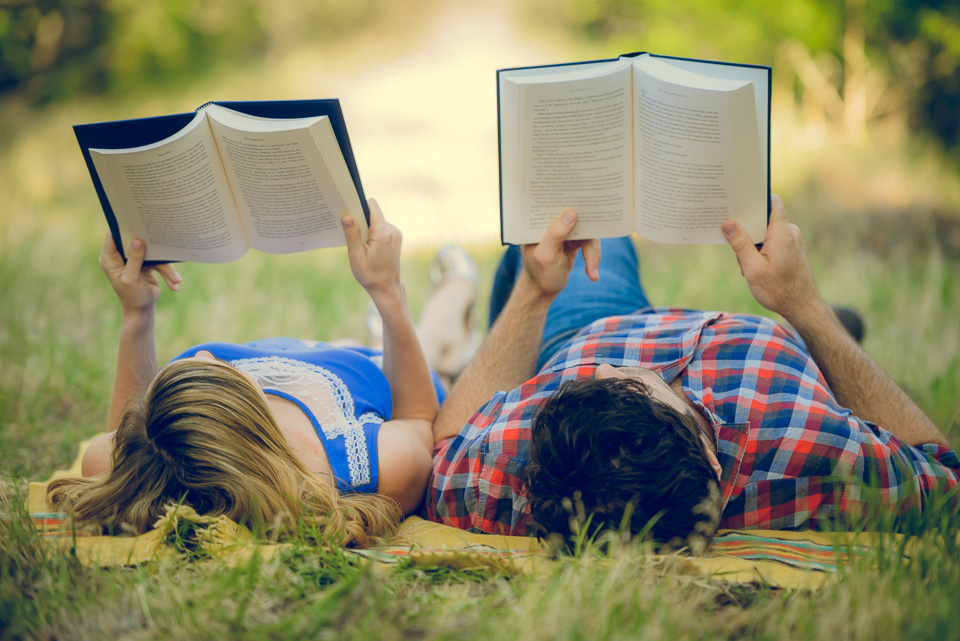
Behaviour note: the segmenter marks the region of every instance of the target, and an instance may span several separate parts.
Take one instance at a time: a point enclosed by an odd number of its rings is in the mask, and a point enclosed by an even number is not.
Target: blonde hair
[[[251,528],[284,537],[297,534],[299,526],[335,544],[363,547],[393,532],[403,517],[395,501],[374,494],[342,494],[305,467],[291,450],[268,405],[255,385],[237,370],[223,363],[184,360],[171,363],[156,376],[138,406],[127,410],[115,434],[110,472],[96,478],[55,480],[48,489],[49,500],[83,522],[99,523],[108,533],[126,529],[140,534],[150,529],[169,503],[183,501],[201,514],[224,515]]]

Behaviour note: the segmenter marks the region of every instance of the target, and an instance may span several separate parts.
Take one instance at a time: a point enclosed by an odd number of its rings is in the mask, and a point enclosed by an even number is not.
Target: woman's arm
[[[123,311],[119,339],[116,370],[109,412],[108,428],[111,432],[117,428],[125,408],[134,396],[145,388],[157,373],[154,325],[154,309],[148,309],[137,311]]]
[[[157,368],[154,328],[155,308],[161,289],[156,273],[160,274],[171,290],[177,290],[182,279],[171,264],[143,267],[146,246],[141,239],[134,239],[127,253],[128,259],[125,264],[113,241],[112,235],[108,233],[105,237],[100,256],[99,263],[121,303],[121,324],[116,371],[107,425],[109,431],[115,430],[129,401],[147,386],[156,374]]]
[[[126,264],[117,250],[111,234],[107,233],[102,246],[99,263],[121,303],[121,326],[116,371],[107,424],[108,433],[98,436],[88,446],[82,459],[82,476],[94,476],[109,470],[113,446],[113,437],[125,409],[132,398],[145,388],[155,375],[157,370],[154,330],[155,305],[160,293],[160,285],[154,271],[161,275],[171,290],[177,290],[182,279],[170,264],[144,268],[145,245],[141,239],[134,239],[127,253],[128,259]]]
[[[422,426],[413,426],[404,420],[394,420],[384,423],[380,428],[377,441],[379,475],[377,493],[395,500],[405,515],[412,513],[422,503],[432,468],[432,449],[425,448],[420,433],[424,426],[429,433],[430,424],[424,421]]]
[[[371,216],[369,242],[363,243],[355,222],[348,215],[342,218],[352,272],[358,281],[369,294],[382,318],[384,331],[383,371],[390,385],[393,403],[393,420],[402,422],[397,425],[423,445],[426,452],[433,451],[432,425],[436,415],[438,404],[428,364],[421,348],[400,275],[400,254],[402,235],[399,229],[387,222],[375,200],[368,200]]]

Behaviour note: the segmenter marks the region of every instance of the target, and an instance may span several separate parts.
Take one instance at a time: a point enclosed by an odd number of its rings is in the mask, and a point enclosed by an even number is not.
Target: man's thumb
[[[735,252],[739,252],[743,245],[750,244],[750,238],[746,231],[735,221],[728,219],[721,224],[721,229],[725,238]]]
[[[571,232],[577,221],[577,215],[575,211],[571,209],[567,209],[556,218],[545,231],[543,236],[539,244],[541,251],[546,251],[552,255],[557,254],[562,250],[564,244]]]
[[[721,228],[725,238],[735,253],[742,271],[752,262],[761,258],[759,253],[746,230],[734,220],[727,220],[722,223]]]

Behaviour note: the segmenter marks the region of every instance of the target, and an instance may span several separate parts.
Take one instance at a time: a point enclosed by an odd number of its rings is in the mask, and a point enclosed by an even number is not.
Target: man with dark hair
[[[864,514],[866,486],[881,508],[899,511],[917,508],[932,490],[948,490],[960,483],[960,461],[936,426],[855,342],[817,291],[797,227],[787,222],[781,201],[774,195],[764,247],[759,251],[739,224],[728,220],[721,226],[754,298],[764,307],[785,317],[792,331],[760,316],[650,307],[640,284],[638,262],[630,239],[611,239],[600,242],[568,240],[577,218],[570,209],[555,220],[538,245],[509,249],[496,277],[490,314],[497,317],[487,338],[441,408],[433,430],[437,444],[426,506],[429,519],[473,531],[506,534],[577,534],[584,527],[648,531],[656,541],[700,553],[719,527],[789,529],[815,526],[818,521]]]
[[[655,398],[656,389],[605,364],[598,368],[597,378],[563,382],[557,393],[541,406],[532,420],[530,458],[522,479],[531,500],[532,533],[576,532],[581,528],[618,530],[622,525],[630,532],[642,531],[651,518],[655,518],[651,531],[656,539],[675,548],[685,546],[698,551],[712,538],[720,519],[718,476],[711,461],[709,446],[704,443],[704,434],[689,409],[672,407],[669,399],[662,403]],[[588,526],[584,523],[588,512],[593,515]]]

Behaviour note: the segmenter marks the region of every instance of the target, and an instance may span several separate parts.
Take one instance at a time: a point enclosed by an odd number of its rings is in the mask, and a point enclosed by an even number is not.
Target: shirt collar
[[[721,467],[720,483],[723,500],[721,509],[725,509],[728,502],[732,497],[736,487],[745,452],[749,429],[749,423],[720,423],[714,426],[717,442],[717,457]]]

